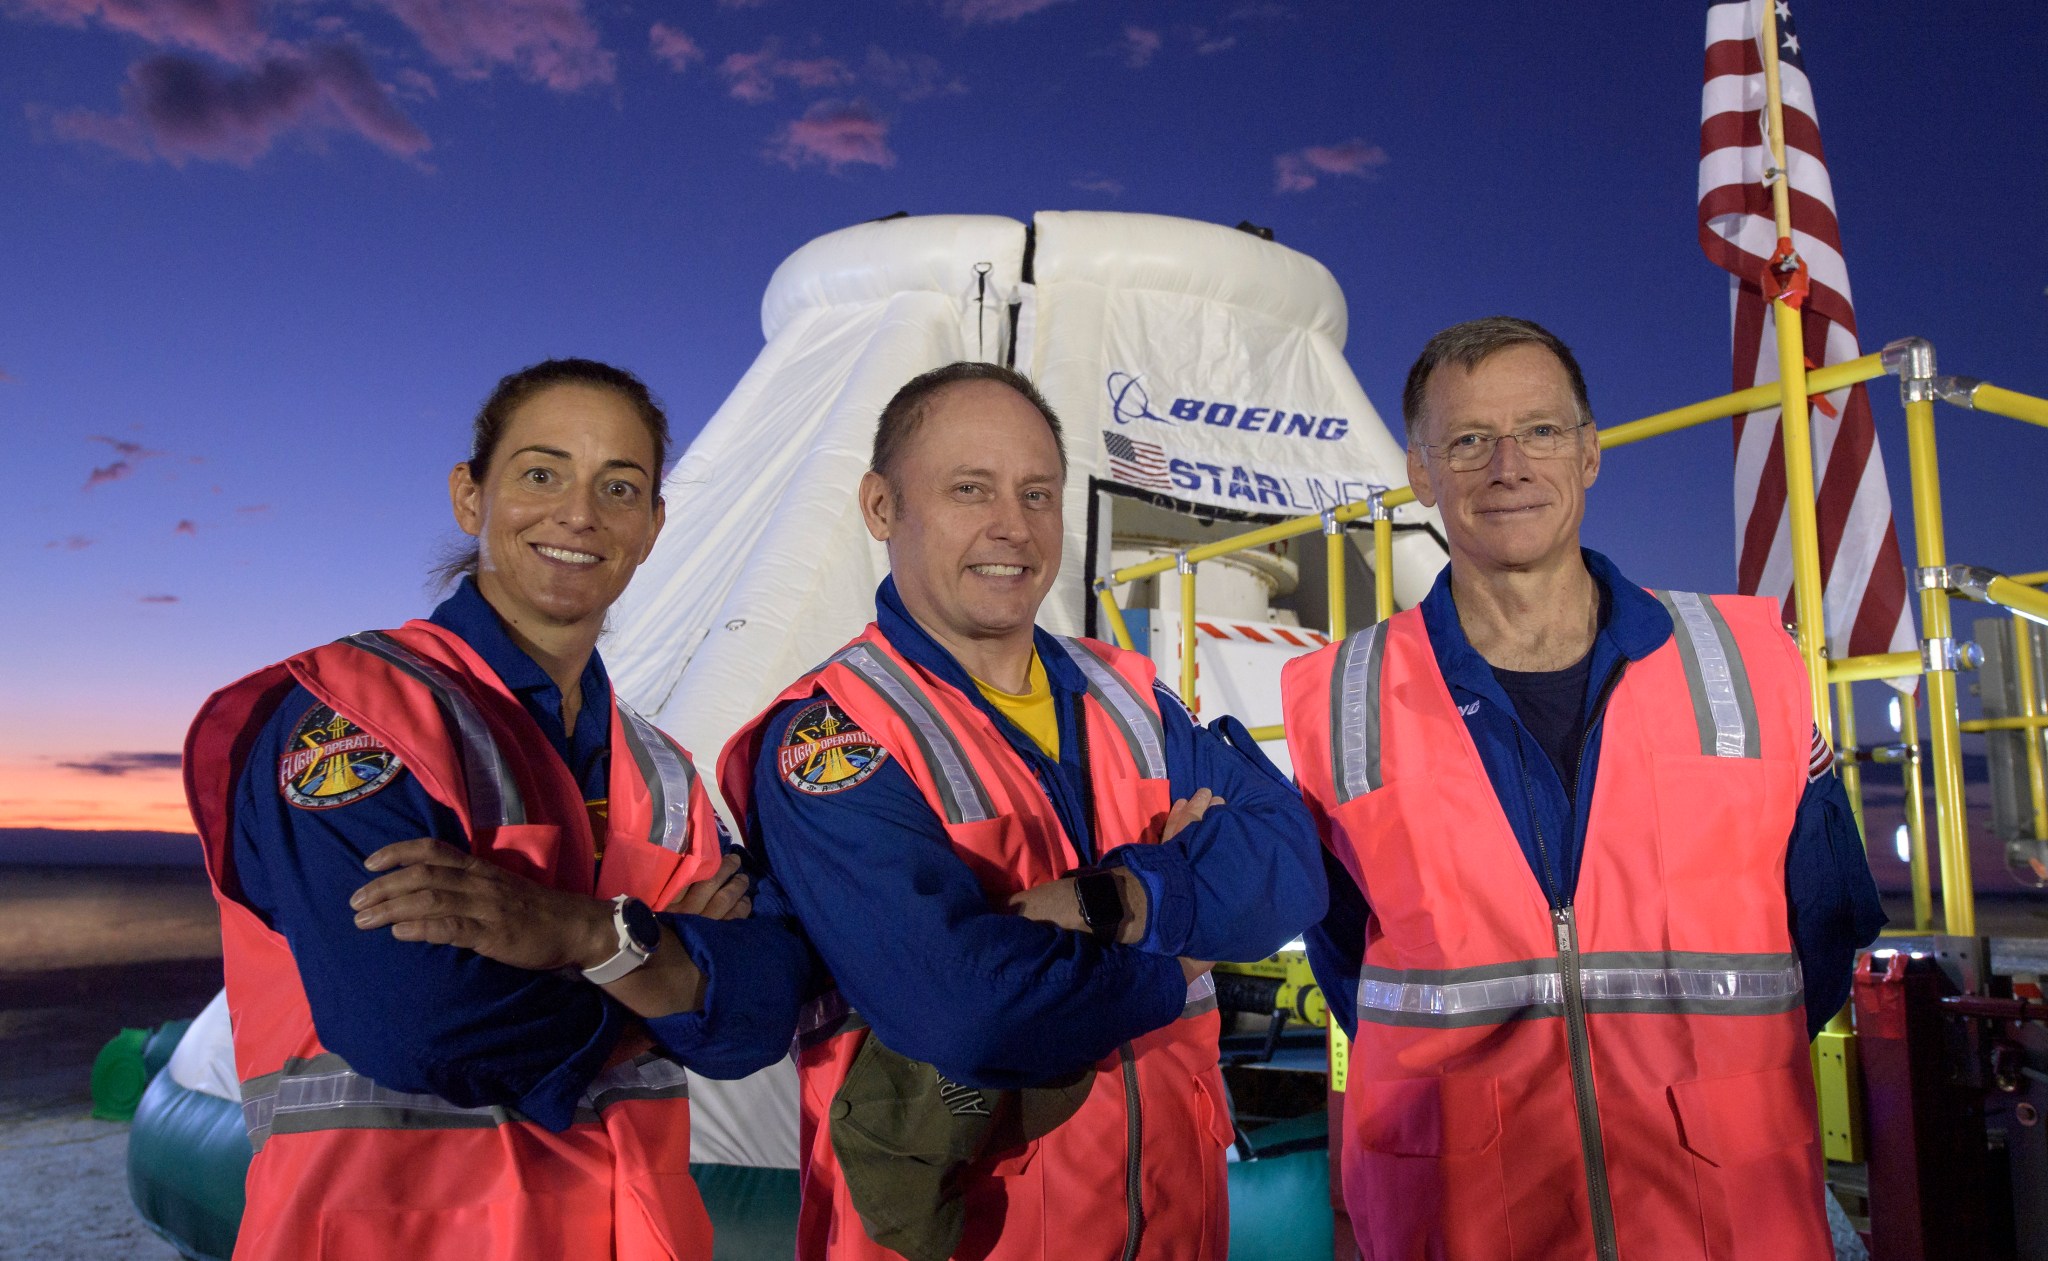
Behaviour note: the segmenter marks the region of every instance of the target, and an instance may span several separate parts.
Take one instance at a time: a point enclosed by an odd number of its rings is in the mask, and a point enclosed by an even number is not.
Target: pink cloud
[[[78,28],[92,21],[159,46],[177,46],[203,52],[237,65],[253,62],[274,46],[263,26],[263,0],[8,0],[7,9],[17,15]]]
[[[134,472],[133,464],[125,460],[116,460],[108,465],[94,468],[90,473],[83,489],[89,490],[96,486],[126,478]]]
[[[781,56],[781,41],[771,36],[756,53],[730,53],[720,65],[720,74],[728,80],[730,96],[750,104],[763,103],[776,97],[776,80],[787,80],[804,89],[817,90],[851,83],[854,76],[843,62],[835,58],[792,59]]]
[[[842,102],[828,100],[816,103],[799,119],[792,121],[773,137],[765,156],[794,168],[820,162],[835,174],[849,164],[863,164],[886,168],[894,166],[897,157],[886,145],[889,124],[862,101]]]
[[[53,540],[45,544],[45,550],[81,551],[94,545],[97,540],[81,535],[74,535],[58,540]]]
[[[1062,0],[940,0],[940,7],[945,16],[966,25],[1011,22],[1066,1]]]
[[[598,33],[585,14],[581,0],[376,0],[414,33],[429,54],[461,78],[484,78],[497,65],[510,65],[526,78],[561,92],[614,82],[616,68],[615,55],[601,47]]]
[[[141,603],[162,605],[173,604],[180,602],[180,597],[168,594],[152,594],[139,597]]]
[[[0,384],[15,382],[15,377],[4,369],[0,369]]]
[[[119,455],[126,459],[140,459],[161,456],[163,452],[147,448],[137,442],[119,439],[103,435],[92,435],[89,440],[106,444],[113,448]]]
[[[1302,192],[1316,187],[1321,176],[1368,176],[1390,160],[1381,146],[1369,144],[1359,137],[1335,145],[1307,147],[1275,157],[1276,192]]]
[[[684,32],[665,23],[655,22],[650,29],[650,47],[653,55],[678,73],[685,71],[691,63],[703,61],[706,57],[699,45]]]
[[[1237,44],[1238,38],[1235,34],[1212,38],[1198,33],[1195,51],[1198,55],[1209,56],[1229,49]]]
[[[239,506],[234,510],[239,514],[252,515],[259,515],[266,514],[272,511],[272,505],[268,503],[261,503],[250,505]],[[216,492],[220,488],[215,487]]]
[[[1124,27],[1124,42],[1122,49],[1127,65],[1132,68],[1143,68],[1150,63],[1161,47],[1163,40],[1159,31],[1131,24]]]
[[[870,45],[862,69],[864,79],[904,101],[916,101],[936,95],[964,94],[968,88],[959,78],[949,75],[935,57],[914,53],[898,57],[875,45]]]
[[[189,519],[181,519],[173,529],[173,533],[190,537],[196,537],[198,532],[197,524]]]
[[[1088,177],[1070,181],[1070,186],[1081,191],[1101,193],[1113,198],[1120,196],[1124,190],[1123,184],[1115,179],[1103,177]]]
[[[125,109],[115,116],[74,110],[52,118],[53,131],[62,139],[99,144],[137,160],[160,157],[176,167],[193,158],[248,165],[270,149],[279,136],[298,131],[338,130],[354,132],[396,156],[415,159],[431,147],[427,136],[400,110],[353,45],[325,45],[269,58],[247,71],[223,71],[185,57],[165,54],[149,57],[131,67],[122,92]]]

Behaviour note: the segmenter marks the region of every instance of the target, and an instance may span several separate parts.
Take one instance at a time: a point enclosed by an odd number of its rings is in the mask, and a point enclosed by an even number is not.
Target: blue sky
[[[1,540],[0,825],[178,826],[175,779],[161,761],[211,687],[301,646],[423,610],[425,569],[451,534],[443,485],[475,404],[500,374],[549,354],[590,354],[634,368],[665,398],[684,438],[713,411],[759,350],[759,295],[776,263],[811,237],[881,214],[1110,209],[1260,223],[1331,268],[1351,303],[1350,363],[1384,414],[1395,414],[1406,364],[1436,327],[1495,311],[1536,317],[1574,344],[1609,423],[1725,391],[1729,376],[1727,283],[1698,250],[1694,213],[1704,6],[891,0],[864,3],[584,0],[0,0],[0,415],[25,520]],[[1923,5],[1806,0],[1797,7],[1866,347],[1912,332],[1934,340],[1945,368],[2048,395],[2048,8],[1998,3]],[[1716,590],[1734,585],[1729,431],[1718,425],[1612,456],[1593,499],[1586,536],[1646,581]],[[1945,410],[1942,455],[1952,557],[2012,570],[2048,568],[2048,534],[2032,509],[2048,462],[2048,433]],[[1903,529],[1909,528],[1899,407],[1882,382],[1874,405]]]

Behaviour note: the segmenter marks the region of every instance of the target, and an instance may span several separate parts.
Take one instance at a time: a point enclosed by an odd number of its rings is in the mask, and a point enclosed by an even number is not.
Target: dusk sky
[[[1349,362],[1383,414],[1394,418],[1406,365],[1437,327],[1492,312],[1537,318],[1579,351],[1599,419],[1612,424],[1729,389],[1728,280],[1700,252],[1694,219],[1705,4],[1098,3],[1093,0],[676,0],[0,0],[0,424],[24,510],[0,546],[0,826],[188,828],[175,769],[184,728],[209,690],[297,649],[430,609],[425,572],[454,534],[444,487],[476,405],[499,375],[548,355],[589,354],[639,371],[668,403],[682,443],[712,413],[760,349],[759,298],[777,262],[815,236],[883,214],[1099,209],[1259,224],[1330,267],[1350,302]],[[2048,4],[1981,0],[1934,4],[1801,0],[1797,10],[1866,350],[1911,333],[1934,341],[1945,369],[2048,395]],[[1644,581],[1711,591],[1735,585],[1730,431],[1724,423],[1611,455],[1591,499],[1586,538]],[[1951,558],[2013,571],[2048,568],[2040,505],[2048,431],[1945,408],[1941,452]],[[1912,554],[1901,407],[1889,381],[1872,396],[1907,557]]]

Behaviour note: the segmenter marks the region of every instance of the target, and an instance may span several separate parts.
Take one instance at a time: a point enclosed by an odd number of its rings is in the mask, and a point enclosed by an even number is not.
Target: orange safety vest
[[[1662,592],[1674,638],[1625,670],[1607,705],[1578,887],[1564,908],[1550,906],[1524,856],[1436,662],[1420,610],[1411,609],[1285,667],[1283,691],[1292,764],[1325,843],[1358,884],[1371,908],[1345,1092],[1341,1158],[1345,1203],[1366,1259],[1627,1257],[1653,1261],[1831,1258],[1800,972],[1787,921],[1784,856],[1805,782],[1812,719],[1805,670],[1769,600]]]
[[[184,756],[187,793],[221,911],[226,982],[245,1117],[254,1151],[235,1256],[241,1261],[382,1257],[555,1261],[565,1257],[615,1257],[627,1261],[709,1261],[710,1223],[689,1172],[689,1110],[684,1069],[656,1052],[613,1063],[590,1082],[571,1128],[557,1135],[503,1107],[469,1108],[380,1086],[322,1047],[288,941],[242,901],[232,862],[233,794],[251,745],[281,698],[297,683],[385,744],[462,823],[473,853],[543,884],[609,897],[628,892],[659,908],[719,863],[718,826],[685,751],[616,699],[611,721],[610,806],[603,860],[594,864],[591,826],[579,786],[517,700],[466,642],[434,624],[415,620],[399,630],[355,635],[256,672],[208,698],[190,730]]]
[[[1212,980],[1206,974],[1191,985],[1181,1018],[1120,1048],[1096,1064],[1093,1088],[1079,1111],[1050,1134],[979,1167],[964,1180],[966,1225],[959,1255],[981,1261],[1195,1261],[1222,1257],[1227,1243],[1226,1147],[1235,1135],[1218,1063],[1219,1022]],[[784,703],[825,691],[856,725],[902,763],[997,910],[1011,895],[1066,875],[1083,864],[1030,767],[968,696],[905,660],[872,623],[860,637],[787,689],[728,743],[720,758],[720,784],[737,814],[745,819],[768,718]],[[1089,680],[1084,707],[1098,849],[1159,841],[1171,801],[1152,664],[1143,656],[1090,640],[1060,638],[1061,646]],[[839,1172],[825,1117],[868,1031],[836,993],[806,1013],[799,1032],[802,1184],[798,1255],[808,1261],[882,1261],[898,1256],[868,1239]]]

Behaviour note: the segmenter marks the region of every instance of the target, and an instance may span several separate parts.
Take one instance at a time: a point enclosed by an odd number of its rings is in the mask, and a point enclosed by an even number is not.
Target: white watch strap
[[[619,948],[615,954],[597,966],[582,970],[582,977],[592,983],[602,985],[621,979],[643,965],[651,956],[651,952],[642,951],[632,938],[625,920],[625,906],[632,899],[624,894],[612,900],[613,920]]]

